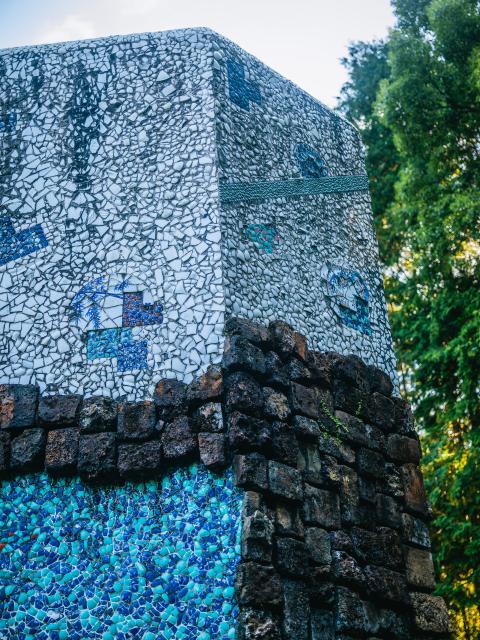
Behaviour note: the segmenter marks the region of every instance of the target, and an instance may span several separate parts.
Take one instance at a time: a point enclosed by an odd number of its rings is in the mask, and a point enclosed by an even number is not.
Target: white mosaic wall
[[[220,203],[219,183],[273,181],[365,173],[358,135],[353,128],[236,46],[208,30],[198,29],[0,51],[0,147],[1,155],[0,212],[0,381],[38,384],[47,391],[121,395],[133,400],[150,395],[154,381],[165,376],[188,380],[222,356],[224,312],[262,320],[285,319],[304,332],[318,348],[356,353],[393,374],[394,360],[386,317],[367,191]]]

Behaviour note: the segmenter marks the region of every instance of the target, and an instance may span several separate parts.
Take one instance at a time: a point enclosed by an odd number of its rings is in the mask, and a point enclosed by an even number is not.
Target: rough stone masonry
[[[158,381],[152,401],[119,402],[107,397],[84,398],[78,395],[40,395],[37,386],[6,385],[0,386],[0,467],[3,478],[44,470],[53,476],[78,475],[87,483],[112,483],[160,477],[170,469],[196,461],[218,474],[233,464],[236,485],[245,491],[242,511],[241,554],[237,565],[236,596],[239,607],[236,636],[240,640],[344,640],[357,638],[415,640],[449,638],[448,614],[443,599],[432,594],[435,582],[428,530],[430,511],[418,465],[421,454],[410,408],[401,398],[392,395],[393,385],[386,373],[356,357],[309,350],[305,337],[280,320],[266,326],[234,317],[227,322],[224,361],[188,384],[168,378]]]

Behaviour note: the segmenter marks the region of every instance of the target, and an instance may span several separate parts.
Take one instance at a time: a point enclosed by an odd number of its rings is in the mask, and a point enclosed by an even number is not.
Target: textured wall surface
[[[396,381],[395,363],[386,311],[368,190],[350,191],[340,184],[335,192],[296,196],[287,195],[292,181],[366,175],[360,136],[354,128],[311,97],[232,43],[215,39],[215,59],[216,124],[220,178],[222,186],[234,184],[253,185],[262,182],[262,196],[248,200],[238,196],[222,204],[222,228],[224,252],[225,289],[227,312],[265,322],[282,318],[304,333],[315,348],[359,355],[367,362],[381,367]]]
[[[431,516],[419,465],[421,450],[408,403],[393,394],[393,384],[385,373],[357,357],[309,350],[305,337],[280,320],[265,326],[243,319],[230,318],[227,322],[223,366],[215,366],[188,385],[172,379],[159,380],[152,401],[118,402],[109,398],[40,395],[32,386],[0,385],[0,477],[9,479],[0,491],[9,525],[3,527],[0,565],[12,570],[0,597],[8,621],[19,606],[19,625],[27,605],[16,584],[29,594],[40,587],[24,582],[30,567],[47,567],[34,575],[41,580],[55,571],[61,587],[51,587],[55,593],[70,588],[61,581],[62,566],[55,564],[61,549],[74,558],[81,544],[87,545],[85,576],[77,591],[95,596],[91,575],[107,563],[128,578],[119,588],[122,614],[143,615],[128,608],[144,596],[132,587],[138,574],[137,547],[148,556],[139,562],[155,571],[160,557],[167,567],[149,586],[159,586],[171,623],[172,636],[165,629],[160,637],[182,637],[183,628],[174,612],[192,590],[182,591],[186,573],[193,575],[202,596],[189,598],[187,619],[200,618],[206,603],[212,624],[225,623],[219,630],[201,630],[185,637],[216,640],[232,633],[231,569],[238,558],[235,584],[236,640],[392,640],[438,640],[449,637],[448,615],[443,599],[432,594],[436,584],[427,525]],[[139,489],[131,484],[108,490],[92,490],[88,486],[164,478],[170,479],[159,495],[155,482]],[[85,621],[110,603],[110,597],[86,612],[83,598],[56,622],[80,615]],[[244,490],[239,553],[235,546],[240,500],[230,481],[230,465],[234,465],[233,484]],[[21,479],[21,475],[45,471],[51,476],[80,476],[80,481],[52,485],[45,475]],[[218,567],[225,572],[221,590],[210,603],[210,588]],[[113,519],[117,545],[113,550],[101,545]],[[176,543],[192,548],[191,563],[186,568]],[[197,471],[170,473],[193,461],[204,465]],[[142,631],[157,633],[161,623],[153,616]],[[16,620],[8,640],[24,640]],[[112,578],[107,570],[101,582],[111,595]],[[91,523],[71,520],[85,508]],[[45,525],[49,544],[34,535]],[[172,558],[162,550],[176,548]],[[147,552],[156,550],[151,564]],[[37,608],[46,606],[40,595]]]
[[[217,478],[203,468],[194,466],[167,475],[160,483],[128,484],[123,487],[92,488],[74,479],[51,480],[46,474],[30,475],[4,483],[0,490],[0,638],[7,640],[123,640],[164,640],[173,639],[196,640],[230,639],[235,637],[236,605],[234,601],[234,575],[240,551],[237,542],[240,520],[241,492],[234,488],[231,472]]]
[[[154,378],[164,376],[188,381],[222,356],[224,312],[265,321],[280,317],[300,328],[317,348],[356,353],[395,377],[394,361],[379,272],[362,151],[358,135],[352,126],[228,41],[209,30],[196,29],[0,51],[0,88],[2,96],[0,211],[0,378],[12,383],[38,384],[49,393],[104,393],[136,400],[151,396]],[[254,186],[263,180],[262,197],[226,196],[234,185]]]
[[[0,91],[4,110],[11,115],[10,125],[0,131],[1,164],[0,212],[0,377],[19,383],[34,381],[50,391],[98,393],[99,388],[134,399],[152,391],[152,376],[162,374],[185,378],[213,361],[212,353],[221,354],[223,303],[217,195],[210,39],[203,31],[184,31],[19,49],[0,52]]]

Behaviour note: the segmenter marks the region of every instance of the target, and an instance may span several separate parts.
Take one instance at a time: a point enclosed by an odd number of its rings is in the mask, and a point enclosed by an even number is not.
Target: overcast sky
[[[368,40],[385,36],[393,21],[389,0],[0,0],[0,48],[147,31],[157,31],[181,27],[207,26],[229,38],[330,106],[334,106],[341,87],[347,76],[339,60],[346,55],[349,43],[358,40]]]

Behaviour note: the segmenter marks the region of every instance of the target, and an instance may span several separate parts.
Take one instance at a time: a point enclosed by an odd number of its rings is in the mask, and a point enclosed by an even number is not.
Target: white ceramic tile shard
[[[225,201],[223,186],[234,183],[268,183],[324,177],[366,175],[359,133],[348,123],[232,43],[206,28],[181,30],[0,51],[0,91],[4,107],[0,119],[1,180],[0,195],[0,382],[35,383],[47,392],[119,395],[134,400],[151,396],[155,382],[162,377],[178,377],[188,381],[222,358],[224,317],[234,314],[264,322],[282,318],[307,335],[312,348],[356,354],[395,377],[395,366],[367,190],[298,196],[276,195],[254,200]]]

